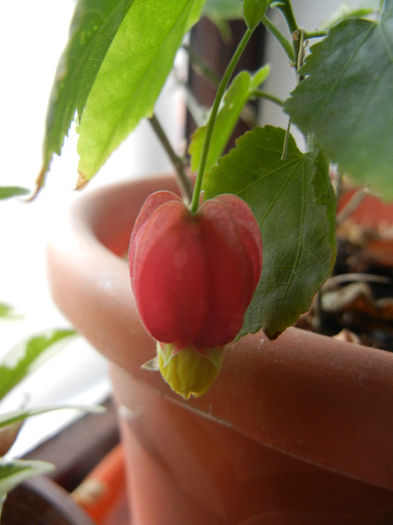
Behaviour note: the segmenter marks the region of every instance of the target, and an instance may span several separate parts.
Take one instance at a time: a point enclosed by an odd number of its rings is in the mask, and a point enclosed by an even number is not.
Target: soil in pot
[[[378,215],[376,224],[371,224],[370,216],[363,217],[359,210],[357,220],[349,220],[338,227],[337,259],[331,278],[325,283],[315,301],[311,310],[298,321],[297,326],[343,340],[389,351],[393,351],[393,232],[390,222],[384,222]],[[370,215],[370,203],[366,200],[366,211]],[[376,215],[372,214],[373,221]]]

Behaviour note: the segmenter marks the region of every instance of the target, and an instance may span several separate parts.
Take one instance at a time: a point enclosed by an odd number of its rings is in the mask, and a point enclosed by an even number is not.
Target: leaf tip
[[[85,188],[89,181],[89,180],[83,173],[79,172],[79,173],[75,188],[78,192],[79,191]]]

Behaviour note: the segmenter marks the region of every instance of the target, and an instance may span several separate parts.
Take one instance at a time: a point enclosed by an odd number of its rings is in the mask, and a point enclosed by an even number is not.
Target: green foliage
[[[96,79],[88,97],[85,110],[80,123],[78,149],[80,156],[79,171],[83,180],[91,179],[113,151],[137,125],[141,119],[151,114],[158,96],[172,67],[175,55],[187,31],[202,9],[204,1],[198,0],[149,0],[134,0],[123,21],[103,61]]]
[[[16,312],[15,308],[7,303],[0,303],[0,319],[18,319],[22,316]]]
[[[261,19],[265,12],[268,4],[267,0],[243,0],[243,10],[244,18],[248,27],[252,29],[260,23]]]
[[[248,309],[239,337],[263,329],[269,337],[276,337],[311,306],[314,296],[331,271],[335,257],[335,212],[336,200],[329,178],[328,161],[336,164],[356,181],[381,192],[384,197],[393,198],[391,175],[393,163],[393,106],[391,102],[393,81],[393,0],[379,1],[379,9],[372,7],[374,19],[365,19],[370,13],[369,4],[350,12],[341,12],[325,31],[302,31],[295,18],[291,1],[245,0],[153,0],[103,1],[79,0],[70,35],[70,40],[60,64],[48,114],[43,173],[47,170],[53,154],[59,153],[70,124],[76,112],[79,118],[79,143],[81,183],[91,179],[111,154],[144,117],[151,117],[158,96],[171,70],[176,52],[190,27],[204,14],[226,32],[228,20],[244,16],[247,27],[221,79],[210,114],[209,127],[203,126],[194,133],[190,147],[191,169],[198,172],[190,209],[195,213],[199,205],[202,180],[206,198],[227,192],[236,194],[249,203],[260,225],[264,247],[263,273],[258,288]],[[313,146],[312,152],[302,153],[285,130],[268,126],[247,133],[239,139],[235,148],[221,157],[244,107],[268,73],[269,67],[261,68],[254,76],[244,71],[237,75],[228,89],[228,83],[256,27],[261,21],[281,45],[297,75],[298,84],[283,108]],[[267,7],[280,10],[293,37],[289,40],[265,13]],[[180,178],[184,177],[184,159],[177,157],[164,137],[163,143],[176,168]],[[303,39],[321,38],[303,63]],[[283,105],[275,94],[260,91],[258,95]]]
[[[254,90],[267,78],[270,69],[269,66],[264,66],[254,76],[244,70],[236,76],[224,97],[223,104],[219,111],[216,119],[210,148],[206,166],[207,171],[214,165],[224,149],[235,127],[244,106],[252,95]],[[206,133],[206,125],[197,129],[193,136],[189,149],[191,157],[191,169],[197,172],[199,165]]]
[[[88,405],[63,405],[57,406],[42,407],[31,409],[22,409],[9,412],[0,415],[0,429],[5,427],[24,420],[31,417],[44,414],[55,411],[62,410],[75,410],[90,413],[101,413],[105,411],[104,407],[98,406]]]
[[[49,333],[37,335],[22,343],[6,354],[0,367],[0,400],[35,369],[48,357],[48,353],[61,342],[75,335],[75,330],[55,330]],[[0,419],[1,440],[2,454],[10,448],[16,438],[22,422],[28,418],[61,409],[69,409],[93,413],[99,413],[104,411],[104,407],[96,406],[70,405],[42,407],[30,409],[21,409],[1,414]],[[54,469],[53,465],[45,462],[33,461],[10,461],[0,458],[0,513],[7,493],[17,485],[30,477],[46,473]]]
[[[206,2],[206,0],[191,0],[190,3],[190,10],[187,22],[185,29],[185,33],[189,31],[195,23],[197,23],[200,18]]]
[[[393,160],[393,135],[392,131],[393,113],[392,95],[393,77],[393,0],[388,0],[379,22],[362,19],[348,19],[333,27],[326,39],[311,48],[311,54],[301,72],[305,77],[292,94],[285,107],[292,119],[305,134],[314,134],[316,140],[330,161],[338,163],[340,170],[347,173],[358,183],[368,185],[373,189],[380,192],[384,198],[393,198],[392,172]]]
[[[379,0],[364,0],[356,7],[351,6],[345,3],[343,3],[338,7],[336,12],[333,12],[329,19],[323,24],[323,28],[327,29],[333,26],[346,19],[351,18],[358,18],[367,17],[371,15],[380,11],[383,1]]]
[[[85,104],[100,67],[116,33],[122,22],[130,6],[134,0],[78,0],[71,25],[68,43],[59,62],[49,104],[46,123],[46,131],[44,141],[43,164],[41,179],[42,183],[54,153],[60,154],[63,143],[76,112],[81,119]]]
[[[222,20],[229,20],[240,19],[242,16],[242,4],[241,0],[207,0],[202,13],[213,21]]]
[[[0,368],[0,400],[14,387],[32,371],[42,359],[45,353],[52,349],[57,343],[75,335],[75,330],[55,330],[34,336],[18,345],[7,353],[3,359]]]
[[[6,186],[4,187],[0,187],[0,200],[2,200],[10,198],[16,196],[20,196],[25,195],[29,193],[29,190],[25,188],[21,187],[13,186]]]
[[[11,460],[0,459],[0,512],[7,493],[24,481],[31,477],[48,473],[54,469],[53,465],[49,463],[41,461]]]
[[[208,173],[204,185],[206,199],[221,193],[233,193],[244,199],[251,207],[261,228],[264,252],[262,278],[247,312],[240,335],[257,332],[261,327],[269,337],[276,337],[310,307],[314,295],[331,271],[335,256],[335,197],[330,183],[327,166],[321,155],[303,154],[297,148],[293,138],[289,137],[288,150],[285,160],[281,159],[285,133],[282,129],[266,126],[247,133],[238,140],[237,146],[219,161],[217,166]]]
[[[202,14],[211,20],[218,28],[221,34],[223,41],[230,42],[232,37],[231,29],[229,23],[229,21],[243,18],[242,17],[242,0],[207,0],[203,10]]]

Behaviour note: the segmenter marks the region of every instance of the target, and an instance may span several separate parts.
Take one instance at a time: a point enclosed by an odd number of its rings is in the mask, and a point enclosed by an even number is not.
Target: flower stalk
[[[242,38],[230,61],[218,87],[208,122],[200,163],[190,208],[192,213],[196,213],[199,203],[203,179],[211,140],[214,126],[220,104],[231,77],[254,31],[254,29],[247,29]]]

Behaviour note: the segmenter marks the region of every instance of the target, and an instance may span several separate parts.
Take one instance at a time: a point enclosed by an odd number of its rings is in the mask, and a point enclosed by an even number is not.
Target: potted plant
[[[385,0],[372,9],[353,11],[323,30],[302,29],[289,1],[246,0],[223,5],[243,8],[244,33],[221,79],[206,123],[195,132],[189,145],[190,167],[195,176],[191,185],[188,164],[170,145],[154,112],[154,103],[172,67],[175,54],[191,27],[220,3],[200,0],[96,2],[93,11],[88,1],[78,1],[69,40],[58,70],[48,113],[43,166],[36,189],[42,187],[53,155],[59,152],[75,112],[79,122],[79,187],[84,186],[141,119],[147,116],[175,165],[176,176],[144,179],[91,192],[83,196],[49,248],[49,273],[54,299],[79,331],[110,359],[129,474],[129,492],[134,522],[139,524],[390,523],[393,515],[392,396],[392,354],[291,327],[310,307],[332,271],[336,256],[335,222],[337,197],[332,184],[330,165],[336,164],[339,182],[343,174],[389,199],[393,194],[391,182],[392,150],[390,87],[392,74],[393,2]],[[259,88],[275,64],[233,76],[238,61],[260,23],[276,37],[296,74],[298,85],[285,102]],[[257,126],[242,135],[228,153],[222,152],[249,99],[271,99],[288,114],[288,129]],[[242,321],[236,336],[224,328],[220,312],[226,310]],[[290,133],[295,124],[305,136],[307,148],[301,152]],[[271,12],[280,12],[289,29],[289,39],[272,21]],[[262,275],[252,295],[260,269],[260,249],[253,225],[257,221],[263,245]],[[196,399],[181,400],[155,372],[157,358],[160,371],[172,388]],[[206,287],[214,290],[204,311],[200,301]],[[204,312],[212,306],[216,321],[209,329]],[[204,232],[194,239],[184,218]],[[222,300],[229,287],[242,298],[236,307],[230,294]],[[129,265],[124,258],[134,222]],[[205,262],[206,273],[198,271],[196,257]],[[232,206],[223,194],[247,204]],[[160,190],[175,192],[177,185],[184,200]],[[162,337],[157,352],[154,336]],[[157,354],[156,362],[140,367]],[[201,253],[194,245],[210,247]],[[163,319],[172,322],[167,332]]]

